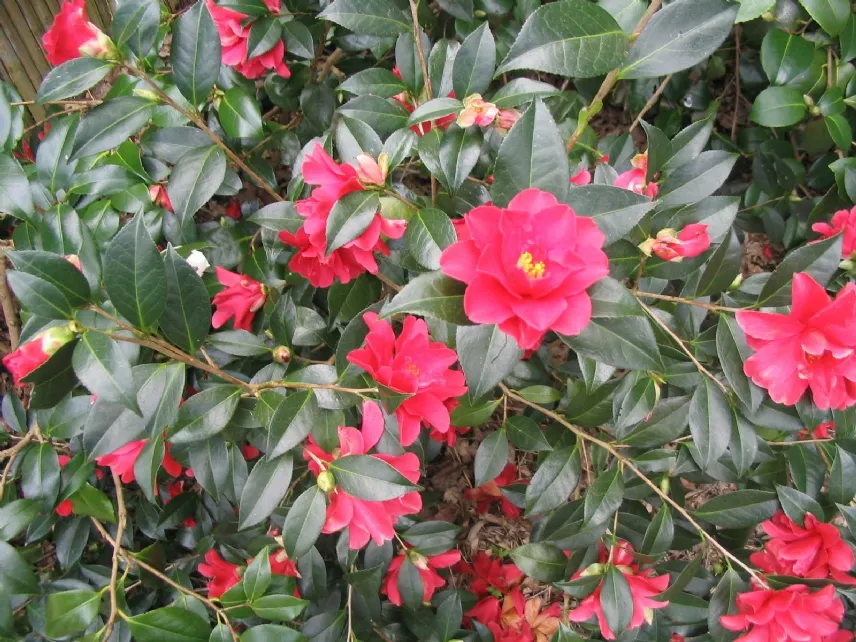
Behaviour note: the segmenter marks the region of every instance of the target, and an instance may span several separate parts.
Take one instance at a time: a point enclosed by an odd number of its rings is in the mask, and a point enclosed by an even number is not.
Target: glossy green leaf
[[[411,16],[408,4],[405,0],[334,0],[318,17],[334,22],[361,35],[380,37],[394,37],[412,30]]]
[[[457,236],[453,224],[447,215],[440,210],[428,208],[414,212],[408,221],[404,239],[405,244],[409,253],[420,265],[429,270],[440,270],[440,257],[443,251],[457,240]]]
[[[188,443],[210,438],[224,430],[234,414],[238,404],[242,390],[235,386],[223,385],[209,388],[192,396],[180,407],[176,421],[171,430],[169,439],[171,443]]]
[[[478,399],[490,393],[512,370],[522,357],[523,352],[514,340],[493,325],[476,325],[474,326],[462,326],[457,329],[456,340],[458,356],[467,381],[469,398]]]
[[[160,19],[160,3],[156,0],[123,0],[114,14],[112,29],[115,42],[120,45],[126,44],[138,57],[143,58],[149,54],[155,43]]]
[[[92,623],[98,614],[102,595],[90,589],[78,589],[54,593],[47,596],[45,611],[45,633],[51,638],[59,638],[83,631]]]
[[[271,426],[269,431],[267,452],[269,457],[274,458],[289,451],[297,446],[309,435],[313,426],[318,422],[321,412],[313,390],[293,391],[277,408],[271,420]]]
[[[851,14],[851,6],[848,0],[799,0],[800,4],[807,10],[810,15],[825,31],[832,36],[838,35],[844,28]]]
[[[547,513],[567,502],[579,482],[581,470],[579,447],[565,448],[551,452],[541,463],[526,490],[526,515],[541,514]]]
[[[807,108],[803,99],[803,93],[798,89],[787,87],[770,87],[761,92],[754,102],[749,116],[752,121],[760,125],[768,127],[785,127],[793,125],[801,121],[807,113]]]
[[[257,616],[267,620],[288,622],[293,620],[300,615],[309,603],[305,601],[290,595],[269,595],[254,600],[251,604],[251,607]]]
[[[172,642],[207,642],[212,629],[208,622],[192,612],[176,607],[164,607],[129,618],[127,622],[134,639],[138,642],[159,642],[165,640]]]
[[[209,331],[211,320],[211,309],[207,291],[201,279],[194,269],[170,246],[164,256],[167,287],[166,305],[159,321],[160,329],[173,344],[192,354],[199,348]]]
[[[285,495],[292,477],[293,463],[291,455],[287,454],[274,459],[262,459],[255,464],[247,480],[240,498],[239,515],[239,529],[244,529],[261,523],[275,510]]]
[[[104,400],[118,403],[139,415],[143,415],[136,401],[136,392],[131,371],[131,366],[124,352],[117,343],[104,334],[96,332],[85,332],[80,338],[75,347],[72,363],[75,373],[83,385]]]
[[[72,160],[94,155],[114,148],[141,130],[149,121],[154,106],[149,100],[133,96],[124,96],[107,101],[88,112],[81,120],[76,135],[71,158]]]
[[[607,623],[614,634],[620,634],[628,628],[634,611],[633,595],[626,577],[618,568],[611,566],[605,571],[600,597],[600,605]]]
[[[226,156],[221,148],[213,145],[205,148],[193,149],[184,155],[175,166],[171,174],[167,190],[174,212],[181,223],[192,217],[215,195],[226,175]]]
[[[327,219],[326,235],[327,241],[326,255],[329,255],[336,250],[359,237],[372,223],[380,207],[379,199],[376,193],[368,191],[357,191],[346,195],[335,203]]]
[[[241,139],[245,138],[260,139],[263,135],[263,125],[262,116],[258,102],[250,95],[240,87],[233,87],[227,91],[221,100],[218,109],[219,118],[223,128],[230,137]]]
[[[389,302],[384,306],[381,312],[381,318],[388,318],[394,314],[403,313],[417,314],[460,325],[469,325],[470,323],[463,310],[463,304],[464,284],[450,278],[438,271],[421,275],[412,280]]]
[[[550,544],[538,543],[528,543],[513,549],[510,554],[511,558],[518,567],[528,576],[539,581],[548,582],[558,581],[565,578],[564,572],[567,561],[565,554],[558,548]]]
[[[474,465],[475,483],[477,487],[481,486],[494,479],[502,472],[508,462],[509,448],[507,436],[504,430],[499,430],[490,434],[480,443],[476,453]]]
[[[204,1],[198,0],[190,9],[179,16],[175,26],[171,48],[171,60],[174,82],[183,96],[193,105],[200,105],[209,94],[220,74],[221,60],[221,46],[218,31]]]
[[[695,516],[722,528],[742,528],[756,525],[765,520],[770,519],[778,509],[779,503],[775,492],[762,490],[739,490],[717,496],[709,500],[695,511]]]
[[[34,210],[33,201],[28,181],[19,163],[14,159],[6,155],[0,155],[0,213],[8,214],[17,218],[34,223]]]
[[[453,88],[456,95],[462,99],[473,94],[484,94],[488,88],[493,77],[496,63],[496,47],[494,38],[489,25],[487,21],[465,38],[456,56],[453,69]]]
[[[50,70],[41,83],[36,98],[39,103],[44,103],[66,99],[76,96],[96,85],[107,76],[114,65],[108,61],[90,57],[80,57],[68,61]]]
[[[694,444],[697,448],[701,459],[699,463],[703,470],[709,469],[727,449],[731,438],[733,417],[726,397],[717,385],[705,377],[695,391],[692,397],[689,410],[689,424]]]
[[[758,306],[769,307],[787,305],[791,303],[791,285],[794,273],[805,273],[809,275],[822,285],[826,284],[835,272],[841,257],[842,234],[836,236],[816,242],[794,250],[784,258],[764,285],[758,300]]]
[[[444,134],[439,150],[439,159],[441,171],[438,177],[442,184],[452,192],[456,192],[466,181],[478,161],[483,141],[483,137],[480,129],[476,127],[469,127],[465,131],[454,125]]]
[[[347,493],[359,499],[370,501],[384,501],[400,497],[419,488],[402,475],[399,471],[386,462],[377,458],[365,455],[347,455],[336,460],[330,464],[330,471],[334,474],[336,481],[343,489]]]
[[[656,205],[651,199],[628,190],[606,185],[593,184],[569,190],[566,201],[573,209],[576,215],[592,218],[606,237],[604,245],[609,245],[626,236],[647,212],[651,211]]]
[[[326,518],[326,504],[325,493],[316,485],[312,485],[297,498],[287,513],[283,528],[284,549],[292,559],[298,559],[310,551],[320,535]]]
[[[587,524],[596,525],[603,523],[617,511],[623,500],[624,494],[624,482],[620,466],[614,466],[613,468],[600,474],[592,485],[587,489],[584,506],[584,519]]]

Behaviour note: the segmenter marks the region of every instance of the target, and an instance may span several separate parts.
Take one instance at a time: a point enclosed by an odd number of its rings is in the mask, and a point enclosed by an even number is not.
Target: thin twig
[[[384,275],[379,272],[373,276],[380,280],[391,289],[396,292],[400,292],[403,288],[399,285],[394,282]]]
[[[668,84],[674,75],[669,73],[663,80],[649,100],[644,106],[631,125],[628,131],[632,133],[639,125],[646,114],[656,103],[665,90]]]
[[[736,313],[742,308],[733,308],[685,298],[645,292],[634,289],[630,291],[634,296],[653,299],[685,304],[703,308],[713,311]]]
[[[4,252],[0,251],[0,301],[9,334],[10,343],[10,347],[13,351],[17,348],[20,337],[20,321],[16,312],[12,296],[7,283],[6,276],[6,257]]]
[[[731,553],[714,538],[709,536],[700,524],[681,506],[648,477],[630,460],[625,457],[611,444],[595,437],[567,421],[563,416],[526,399],[510,390],[503,384],[499,385],[505,394],[527,406],[549,417],[568,429],[580,438],[595,444],[606,450],[621,464],[628,468],[663,500],[673,508],[696,529],[702,538],[710,542],[722,555],[736,564],[747,572],[763,586],[768,587],[766,580],[757,572]]]
[[[109,587],[110,597],[110,614],[103,630],[102,639],[107,641],[111,636],[116,618],[119,614],[118,599],[118,572],[121,555],[121,544],[127,521],[127,513],[124,498],[122,482],[114,468],[112,474],[116,492],[118,521],[116,535],[113,545],[111,576]]]
[[[576,130],[569,139],[566,149],[569,153],[573,149],[592,117],[601,111],[603,105],[603,101],[619,79],[620,69],[615,69],[607,75],[594,98],[581,114]],[[630,35],[630,42],[634,42],[647,25],[653,15],[660,7],[662,0],[653,0]]]
[[[159,87],[155,81],[145,72],[137,68],[129,67],[127,72],[142,79],[149,84],[162,101],[172,107],[195,124],[199,128],[211,139],[213,143],[222,148],[232,162],[245,173],[265,191],[278,201],[286,200],[251,168],[213,132],[199,115],[182,107]]]
[[[229,628],[233,642],[239,642],[239,637],[232,626],[225,611],[218,606],[205,596],[185,587],[168,577],[156,568],[137,558],[129,551],[121,547],[116,541],[96,518],[91,516],[91,520],[99,532],[109,544],[119,551],[119,554],[126,563],[146,571],[183,594],[196,598],[210,609],[215,612],[218,617]]]
[[[426,59],[421,40],[421,29],[419,24],[418,11],[418,0],[409,0],[413,24],[413,35],[417,52],[420,62],[425,88],[426,99],[430,101],[433,97],[433,90]],[[460,100],[466,98],[461,95]]]
[[[317,82],[320,84],[324,81],[329,74],[335,64],[344,56],[344,52],[341,48],[337,48],[329,55],[319,73]]]
[[[648,306],[637,299],[640,305],[657,324],[678,344],[681,349],[690,359],[697,369],[715,383],[727,397],[729,393],[728,388],[720,381],[708,370],[702,365],[680,337]]]
[[[735,74],[736,94],[733,118],[731,126],[731,138],[732,142],[736,142],[737,138],[737,127],[741,96],[740,67],[741,33],[742,31],[740,25],[735,25],[734,31],[735,37]]]
[[[5,452],[9,459],[6,464],[0,477],[0,500],[2,500],[6,483],[7,477],[18,455],[32,440],[35,435],[35,431],[30,431],[16,444]]]

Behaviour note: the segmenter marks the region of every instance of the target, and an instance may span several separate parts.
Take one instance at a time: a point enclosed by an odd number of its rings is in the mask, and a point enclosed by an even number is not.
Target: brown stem
[[[697,369],[715,383],[722,391],[727,396],[729,392],[727,387],[702,365],[680,337],[648,306],[637,299],[640,305],[647,313],[655,323],[661,327],[679,346],[684,353],[688,356]]]
[[[108,640],[111,636],[116,618],[119,612],[118,601],[118,572],[121,555],[121,544],[127,521],[127,514],[121,479],[114,469],[112,473],[114,484],[116,491],[118,518],[116,535],[113,545],[111,576],[109,587],[110,595],[110,613],[102,635],[102,640]]]
[[[284,201],[284,198],[253,170],[210,129],[199,115],[182,107],[160,88],[154,80],[145,72],[137,68],[129,67],[127,72],[142,79],[149,84],[162,101],[175,109],[184,116],[190,120],[210,138],[214,144],[222,148],[232,162],[250,177],[260,187],[278,201]]]
[[[5,485],[8,475],[15,461],[21,450],[25,448],[35,436],[35,431],[30,431],[15,445],[1,454],[9,458],[7,463],[3,470],[2,475],[0,475],[0,500],[3,497]]]
[[[528,400],[508,389],[504,384],[499,384],[505,394],[525,405],[549,417],[574,433],[577,437],[595,444],[603,448],[613,456],[619,464],[626,466],[640,479],[653,490],[655,494],[677,511],[683,518],[695,528],[703,539],[708,541],[725,557],[746,571],[764,587],[768,586],[766,580],[756,571],[735,556],[724,547],[714,538],[709,536],[700,524],[681,506],[648,477],[629,459],[623,456],[614,446],[591,435],[570,423],[562,416],[557,413]]]
[[[656,103],[659,98],[665,90],[668,84],[672,78],[673,74],[669,74],[664,79],[636,117],[628,131],[633,132],[639,125],[646,114]]]
[[[742,308],[733,308],[694,300],[685,298],[645,292],[634,289],[631,291],[634,296],[639,297],[666,301],[690,305],[707,309],[713,311],[736,313]]]
[[[153,575],[176,590],[184,594],[197,599],[217,614],[218,618],[229,628],[233,642],[240,642],[239,637],[232,626],[225,611],[218,606],[205,596],[185,587],[171,579],[154,567],[137,558],[129,551],[121,547],[119,542],[113,538],[96,518],[90,517],[91,521],[102,536],[119,554],[126,563],[144,570]]]
[[[582,135],[590,119],[602,109],[603,101],[619,79],[619,69],[615,69],[607,75],[593,100],[581,115],[577,128],[569,140],[566,149],[568,153],[572,150]],[[653,15],[660,7],[662,0],[653,0],[630,35],[630,42],[634,42],[647,25]]]
[[[344,57],[344,51],[340,48],[336,48],[328,57],[319,73],[317,82],[320,84],[324,81],[329,74],[335,64]]]
[[[4,252],[0,251],[0,302],[9,333],[10,347],[13,351],[17,348],[20,337],[20,321],[16,312],[14,302],[6,280],[6,257]]]
[[[426,59],[421,40],[421,31],[418,16],[418,0],[409,0],[413,24],[413,35],[417,52],[419,58],[424,81],[426,96],[427,100],[431,100],[433,96],[433,90]],[[463,100],[464,96],[459,97]]]

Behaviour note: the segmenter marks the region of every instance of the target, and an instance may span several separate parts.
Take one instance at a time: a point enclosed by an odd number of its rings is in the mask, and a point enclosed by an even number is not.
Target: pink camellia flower
[[[693,258],[707,251],[712,243],[707,231],[708,225],[696,223],[685,226],[680,232],[667,228],[659,231],[655,238],[650,238],[638,246],[649,257],[652,253],[664,261],[679,262],[686,258]]]
[[[665,608],[669,602],[656,601],[653,597],[663,592],[669,585],[669,574],[656,576],[653,569],[640,570],[639,565],[633,558],[633,547],[627,542],[619,540],[611,554],[611,564],[623,574],[629,585],[633,600],[633,611],[629,626],[630,630],[639,628],[646,623],[650,624],[653,617],[653,609]],[[602,581],[591,594],[582,600],[579,606],[569,613],[569,621],[582,622],[596,615],[604,639],[609,640],[615,639],[615,634],[610,628],[603,611],[600,598],[603,584]],[[597,567],[610,562],[610,551],[601,544]],[[573,580],[582,577],[588,569],[575,573]]]
[[[480,600],[465,615],[486,625],[499,620],[502,609],[502,605],[497,595],[507,594],[522,581],[524,574],[514,563],[503,564],[501,558],[492,558],[484,552],[480,551],[473,557],[472,566],[462,562],[456,566],[455,570],[461,574],[473,576],[470,582],[469,589]]]
[[[454,550],[431,556],[424,556],[413,550],[406,552],[402,553],[393,559],[385,576],[381,592],[387,595],[392,603],[398,606],[402,606],[402,598],[399,590],[398,581],[402,565],[408,556],[416,567],[422,580],[423,590],[423,602],[429,604],[436,590],[444,586],[445,582],[444,578],[437,573],[437,569],[451,567],[461,559],[460,551]]]
[[[234,328],[251,331],[255,313],[265,304],[266,292],[262,284],[247,276],[231,272],[218,266],[215,269],[218,281],[226,287],[214,296],[212,302],[216,309],[212,319],[213,328],[221,328],[230,318],[234,318]]]
[[[653,198],[657,196],[659,188],[656,183],[646,183],[648,163],[648,158],[647,154],[637,154],[631,161],[633,169],[619,175],[614,183],[614,186]]]
[[[476,502],[478,512],[483,513],[488,511],[492,503],[500,500],[502,513],[512,519],[517,519],[520,515],[520,509],[509,501],[502,493],[500,489],[518,482],[519,474],[516,466],[512,463],[508,463],[500,474],[494,479],[476,488],[465,489],[464,496],[467,500]]]
[[[842,258],[850,258],[856,250],[856,206],[850,210],[841,210],[835,213],[831,220],[831,223],[820,222],[812,225],[812,230],[820,234],[822,239],[829,238],[843,232]]]
[[[60,326],[51,328],[37,335],[29,341],[21,345],[14,351],[3,357],[3,364],[11,374],[16,386],[22,385],[22,379],[26,377],[44,364],[62,347],[74,339],[75,334],[66,326]]]
[[[736,316],[737,322],[746,334],[748,345],[756,352],[744,363],[744,372],[758,385],[766,389],[775,402],[794,406],[810,387],[814,403],[821,409],[844,409],[856,403],[856,358],[853,351],[856,346],[856,285],[849,283],[832,300],[823,288],[807,273],[797,273],[793,279],[791,312],[787,314],[750,311],[737,311]]]
[[[133,441],[110,453],[96,458],[96,463],[101,466],[106,466],[119,476],[125,485],[135,481],[134,467],[137,459],[148,441],[147,439]],[[179,477],[182,472],[182,466],[174,460],[169,451],[169,445],[167,443],[162,464],[167,473],[173,477]]]
[[[384,152],[379,155],[376,161],[371,155],[363,153],[356,157],[357,166],[356,171],[361,184],[369,186],[383,186],[386,182],[389,166],[389,156]]]
[[[222,63],[232,67],[246,78],[255,79],[263,76],[270,70],[287,79],[292,74],[284,61],[285,53],[285,46],[282,39],[277,40],[275,46],[263,54],[249,58],[249,43],[251,28],[246,22],[249,16],[234,10],[219,6],[212,0],[206,0],[208,8],[218,31],[222,48]],[[272,13],[279,14],[281,10],[281,0],[265,0],[265,4]]]
[[[239,566],[228,562],[222,558],[216,550],[212,549],[205,554],[205,562],[198,565],[198,569],[199,573],[208,578],[208,598],[219,598],[231,588],[240,582],[240,577],[238,573]]]
[[[373,253],[389,254],[389,249],[381,238],[381,234],[396,239],[403,235],[406,227],[406,221],[386,219],[378,212],[370,224],[360,236],[328,254],[326,231],[328,218],[335,203],[345,195],[364,189],[356,169],[348,164],[337,164],[326,152],[321,145],[316,144],[312,152],[306,155],[302,168],[305,183],[316,186],[309,198],[297,202],[296,206],[299,214],[305,219],[301,228],[294,234],[284,230],[280,234],[281,242],[298,248],[288,266],[292,271],[305,277],[316,288],[327,288],[337,279],[343,283],[347,283],[366,272],[376,274],[379,269]]]
[[[581,168],[575,175],[571,177],[570,182],[577,186],[583,186],[591,184],[593,178],[591,172],[586,168]]]
[[[721,625],[731,631],[747,631],[734,642],[848,642],[853,640],[853,632],[838,630],[844,615],[844,607],[833,586],[829,585],[812,594],[806,585],[796,584],[781,590],[756,590],[738,595],[736,599],[738,614],[720,616]]]
[[[457,404],[456,398],[467,392],[464,374],[450,368],[458,360],[457,353],[441,342],[430,341],[425,321],[412,316],[405,317],[401,334],[396,338],[390,323],[379,319],[376,313],[368,312],[362,317],[369,328],[364,348],[351,351],[348,356],[349,362],[362,368],[379,383],[397,393],[409,395],[398,407],[395,412],[399,425],[400,439],[403,446],[409,446],[418,438],[423,419],[432,429],[431,436],[438,441],[455,441],[457,433],[450,427],[450,412]]]
[[[149,187],[149,195],[152,202],[155,205],[171,212],[174,212],[172,203],[166,189],[160,185],[153,185]]]
[[[340,445],[333,454],[323,451],[310,435],[303,455],[316,477],[320,488],[328,493],[329,502],[322,532],[328,535],[349,528],[349,548],[353,550],[360,549],[372,540],[379,546],[395,537],[394,524],[400,516],[417,513],[422,509],[422,498],[418,492],[410,492],[391,500],[371,501],[358,498],[348,494],[343,488],[336,486],[335,478],[325,465],[346,455],[367,455],[369,450],[377,444],[384,430],[384,422],[380,408],[373,402],[367,401],[363,403],[363,417],[361,430],[340,426],[338,430]],[[418,457],[411,452],[398,456],[375,454],[369,456],[389,464],[412,483],[418,482],[420,475],[420,463]]]
[[[765,573],[792,576],[810,579],[831,579],[836,582],[845,584],[856,585],[856,577],[849,574],[854,564],[854,553],[834,525],[821,522],[811,513],[806,513],[804,520],[804,528],[798,525],[780,510],[773,518],[762,523],[761,527],[771,538],[764,544],[764,551],[753,553],[750,558],[751,562]]]
[[[457,124],[462,128],[466,128],[476,125],[480,127],[487,127],[492,124],[499,114],[499,110],[493,103],[487,102],[478,94],[473,94],[466,97],[463,102],[465,108],[457,115]]]
[[[504,210],[492,205],[479,206],[464,216],[471,239],[460,240],[446,249],[441,256],[441,268],[444,273],[467,284],[464,300],[464,309],[469,319],[475,323],[498,324],[501,330],[515,338],[522,349],[535,349],[549,329],[565,335],[578,335],[591,320],[592,304],[586,289],[609,273],[608,258],[602,249],[605,237],[592,219],[576,215],[569,206],[559,203],[552,194],[533,188],[520,192]]]
[[[62,4],[60,13],[54,20],[50,28],[43,36],[42,43],[49,63],[56,66],[83,56],[102,58],[108,58],[115,50],[115,46],[109,37],[102,32],[92,23],[88,21],[85,0],[68,0]]]
[[[516,109],[501,109],[496,118],[496,127],[502,131],[508,131],[514,126],[521,116],[521,112]]]

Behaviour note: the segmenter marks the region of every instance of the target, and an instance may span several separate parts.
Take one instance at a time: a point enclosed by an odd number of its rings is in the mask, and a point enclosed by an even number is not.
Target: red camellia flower
[[[679,233],[669,228],[661,230],[655,238],[649,239],[641,244],[640,248],[649,257],[652,253],[664,261],[679,262],[686,258],[693,258],[700,255],[709,249],[712,242],[707,231],[708,225],[697,223],[685,226]]]
[[[840,290],[833,301],[822,287],[809,274],[799,273],[793,277],[791,312],[787,314],[750,311],[737,311],[736,316],[737,322],[746,334],[749,347],[756,351],[744,364],[744,372],[758,385],[767,390],[774,401],[787,405],[795,405],[807,389],[811,389],[813,401],[821,409],[844,409],[856,403],[856,358],[853,351],[856,346],[856,285],[849,283]]]
[[[172,203],[166,189],[160,185],[154,185],[149,187],[149,195],[152,202],[155,205],[171,212],[174,212]]]
[[[137,459],[148,441],[148,439],[141,440],[133,441],[110,453],[96,458],[96,463],[101,466],[107,466],[120,477],[124,485],[135,481],[134,467]],[[167,443],[162,464],[167,473],[173,477],[180,477],[183,468],[172,457],[169,451],[169,445]]]
[[[289,557],[283,548],[278,551],[271,554],[269,559],[272,573],[290,577],[299,578],[301,577],[297,569],[296,563]]]
[[[425,321],[412,316],[405,317],[401,334],[396,338],[390,323],[379,319],[377,314],[369,312],[362,317],[369,329],[364,348],[354,350],[348,354],[348,362],[362,368],[379,383],[395,392],[408,395],[395,411],[398,420],[401,443],[407,447],[418,438],[423,419],[431,428],[431,435],[435,440],[454,443],[457,435],[450,425],[450,412],[457,404],[456,398],[467,392],[464,374],[450,368],[458,359],[456,352],[440,342],[430,341]]]
[[[559,627],[559,618],[561,614],[561,608],[559,604],[555,603],[543,610],[541,598],[525,598],[519,588],[515,587],[510,594],[504,597],[500,617],[497,622],[489,623],[488,627],[494,635],[495,642],[550,642]]]
[[[497,595],[506,594],[522,581],[524,574],[514,563],[503,564],[500,558],[492,558],[484,552],[478,552],[473,558],[471,566],[462,562],[454,569],[460,573],[473,576],[468,589],[480,599],[465,615],[486,625],[498,621],[501,613],[501,603]]]
[[[633,169],[623,173],[618,176],[613,185],[620,188],[632,191],[638,194],[647,196],[654,199],[658,194],[659,188],[656,183],[647,183],[648,157],[647,153],[636,155],[631,162]]]
[[[116,49],[110,38],[88,20],[85,0],[68,0],[62,4],[60,13],[54,20],[49,30],[43,35],[42,42],[48,62],[56,66],[83,56],[106,58]]]
[[[570,182],[577,186],[583,186],[591,184],[593,177],[591,172],[586,168],[581,168],[575,175],[571,177]]]
[[[405,233],[406,221],[386,219],[378,212],[370,224],[360,236],[328,254],[326,231],[328,218],[335,203],[345,195],[364,189],[353,166],[346,164],[337,164],[326,152],[320,144],[316,144],[312,152],[306,155],[302,168],[303,176],[306,183],[317,186],[309,198],[298,201],[296,205],[298,212],[305,220],[301,228],[294,234],[287,231],[280,232],[281,242],[298,248],[289,264],[291,270],[307,278],[314,287],[322,288],[331,286],[335,279],[346,283],[366,272],[376,274],[379,269],[373,253],[389,254],[389,249],[381,239],[381,233],[390,238],[399,238]]]
[[[426,134],[435,126],[442,130],[446,130],[457,119],[453,113],[433,121],[428,121],[411,126],[410,129],[419,136]],[[414,113],[416,106],[413,97],[407,92],[403,92],[393,97],[394,100],[404,107],[408,113]],[[402,75],[396,66],[392,72],[397,78],[401,79]],[[455,91],[449,93],[449,98],[455,98]]]
[[[250,461],[255,459],[259,457],[261,453],[259,449],[254,446],[250,444],[243,444],[241,447],[242,456],[246,461]]]
[[[363,418],[361,430],[340,426],[338,430],[340,447],[332,454],[322,450],[310,435],[303,457],[309,461],[309,467],[317,477],[319,486],[328,494],[329,501],[322,533],[331,534],[349,527],[349,548],[354,549],[362,548],[372,539],[379,546],[395,537],[395,532],[393,527],[398,517],[419,512],[422,507],[422,498],[418,492],[411,492],[391,500],[371,501],[354,497],[335,485],[335,478],[326,468],[326,464],[346,455],[367,455],[369,450],[380,440],[384,429],[383,417],[380,409],[375,403],[367,401],[363,403]],[[420,463],[418,457],[411,452],[398,456],[378,454],[369,455],[388,464],[414,484],[420,479]]]
[[[398,581],[402,565],[407,556],[416,567],[422,580],[423,590],[423,603],[430,603],[435,591],[445,585],[445,580],[437,573],[437,569],[450,567],[460,561],[461,557],[460,552],[455,550],[440,554],[426,557],[412,550],[397,556],[392,560],[384,580],[382,592],[387,595],[392,603],[398,606],[402,606],[402,598],[399,590]]]
[[[249,16],[234,10],[218,6],[214,0],[206,0],[208,8],[218,31],[222,48],[222,63],[232,67],[246,78],[253,79],[261,77],[270,70],[275,71],[280,77],[289,78],[291,73],[284,61],[285,53],[285,46],[282,39],[278,39],[274,47],[263,54],[250,58],[248,51],[251,28],[246,22]],[[264,0],[266,6],[273,14],[279,14],[281,10],[281,0]]]
[[[21,386],[21,380],[43,365],[62,347],[72,340],[75,335],[67,326],[60,326],[51,328],[37,335],[31,340],[21,345],[14,351],[3,357],[3,365],[10,371],[16,386]]]
[[[843,231],[842,258],[850,258],[856,250],[856,206],[850,210],[841,210],[835,213],[831,220],[831,223],[820,222],[812,225],[812,230],[820,234],[823,239],[829,238]]]
[[[247,276],[231,272],[219,267],[215,267],[217,279],[226,288],[214,296],[212,302],[216,309],[212,319],[213,328],[221,328],[230,318],[234,318],[234,328],[251,331],[255,313],[264,305],[266,296],[265,288],[262,284]]]
[[[665,590],[669,583],[669,575],[656,576],[653,569],[641,570],[633,557],[633,548],[629,543],[619,540],[613,551],[611,562],[625,577],[629,585],[633,600],[633,612],[628,629],[638,629],[645,623],[651,624],[654,609],[667,607],[668,602],[657,601],[652,598]],[[569,621],[582,622],[596,615],[604,639],[609,640],[615,639],[615,634],[610,628],[603,611],[600,598],[603,584],[602,581],[591,594],[582,600],[579,606],[569,613]],[[610,561],[610,552],[601,543],[598,567]],[[582,577],[587,571],[583,570],[576,573],[572,579]]]
[[[208,584],[208,598],[216,598],[220,597],[240,581],[240,577],[238,573],[239,566],[225,561],[216,550],[211,549],[204,555],[205,562],[199,564],[198,569],[201,574],[209,579]]]
[[[225,215],[230,218],[234,220],[240,220],[242,216],[242,211],[241,206],[239,201],[233,200],[226,206],[225,211]]]
[[[854,553],[834,525],[821,522],[811,513],[806,513],[804,520],[804,528],[798,525],[780,510],[773,518],[762,523],[762,529],[772,538],[765,543],[764,551],[753,553],[750,558],[752,563],[766,573],[812,579],[831,579],[839,583],[856,585],[856,578],[848,574],[854,566]]]
[[[800,431],[799,436],[806,439],[810,433],[812,437],[816,439],[830,439],[835,437],[835,423],[831,421],[819,424],[813,431],[807,428],[802,431]]]
[[[491,205],[477,207],[464,216],[470,237],[446,248],[441,257],[441,267],[444,273],[467,284],[464,300],[465,314],[475,323],[498,324],[501,330],[515,338],[522,349],[536,349],[548,329],[566,335],[578,335],[591,320],[592,304],[586,289],[609,273],[608,257],[601,249],[606,238],[592,219],[576,215],[569,206],[559,203],[553,195],[534,188],[523,191],[504,209]]]
[[[829,585],[812,594],[807,586],[798,584],[789,586],[782,590],[756,590],[738,595],[736,599],[738,615],[724,615],[720,617],[721,624],[730,631],[748,631],[734,642],[848,642],[854,638],[853,632],[838,630],[844,614],[844,607],[833,586]]]
[[[73,511],[73,505],[70,499],[65,499],[56,506],[55,510],[56,514],[62,517],[67,517],[71,515]]]
[[[519,474],[516,466],[512,463],[508,463],[498,477],[478,487],[465,490],[464,497],[471,501],[477,502],[477,510],[481,513],[487,512],[493,502],[500,501],[503,514],[510,518],[515,519],[520,516],[520,509],[509,501],[502,493],[500,489],[518,482]]]

